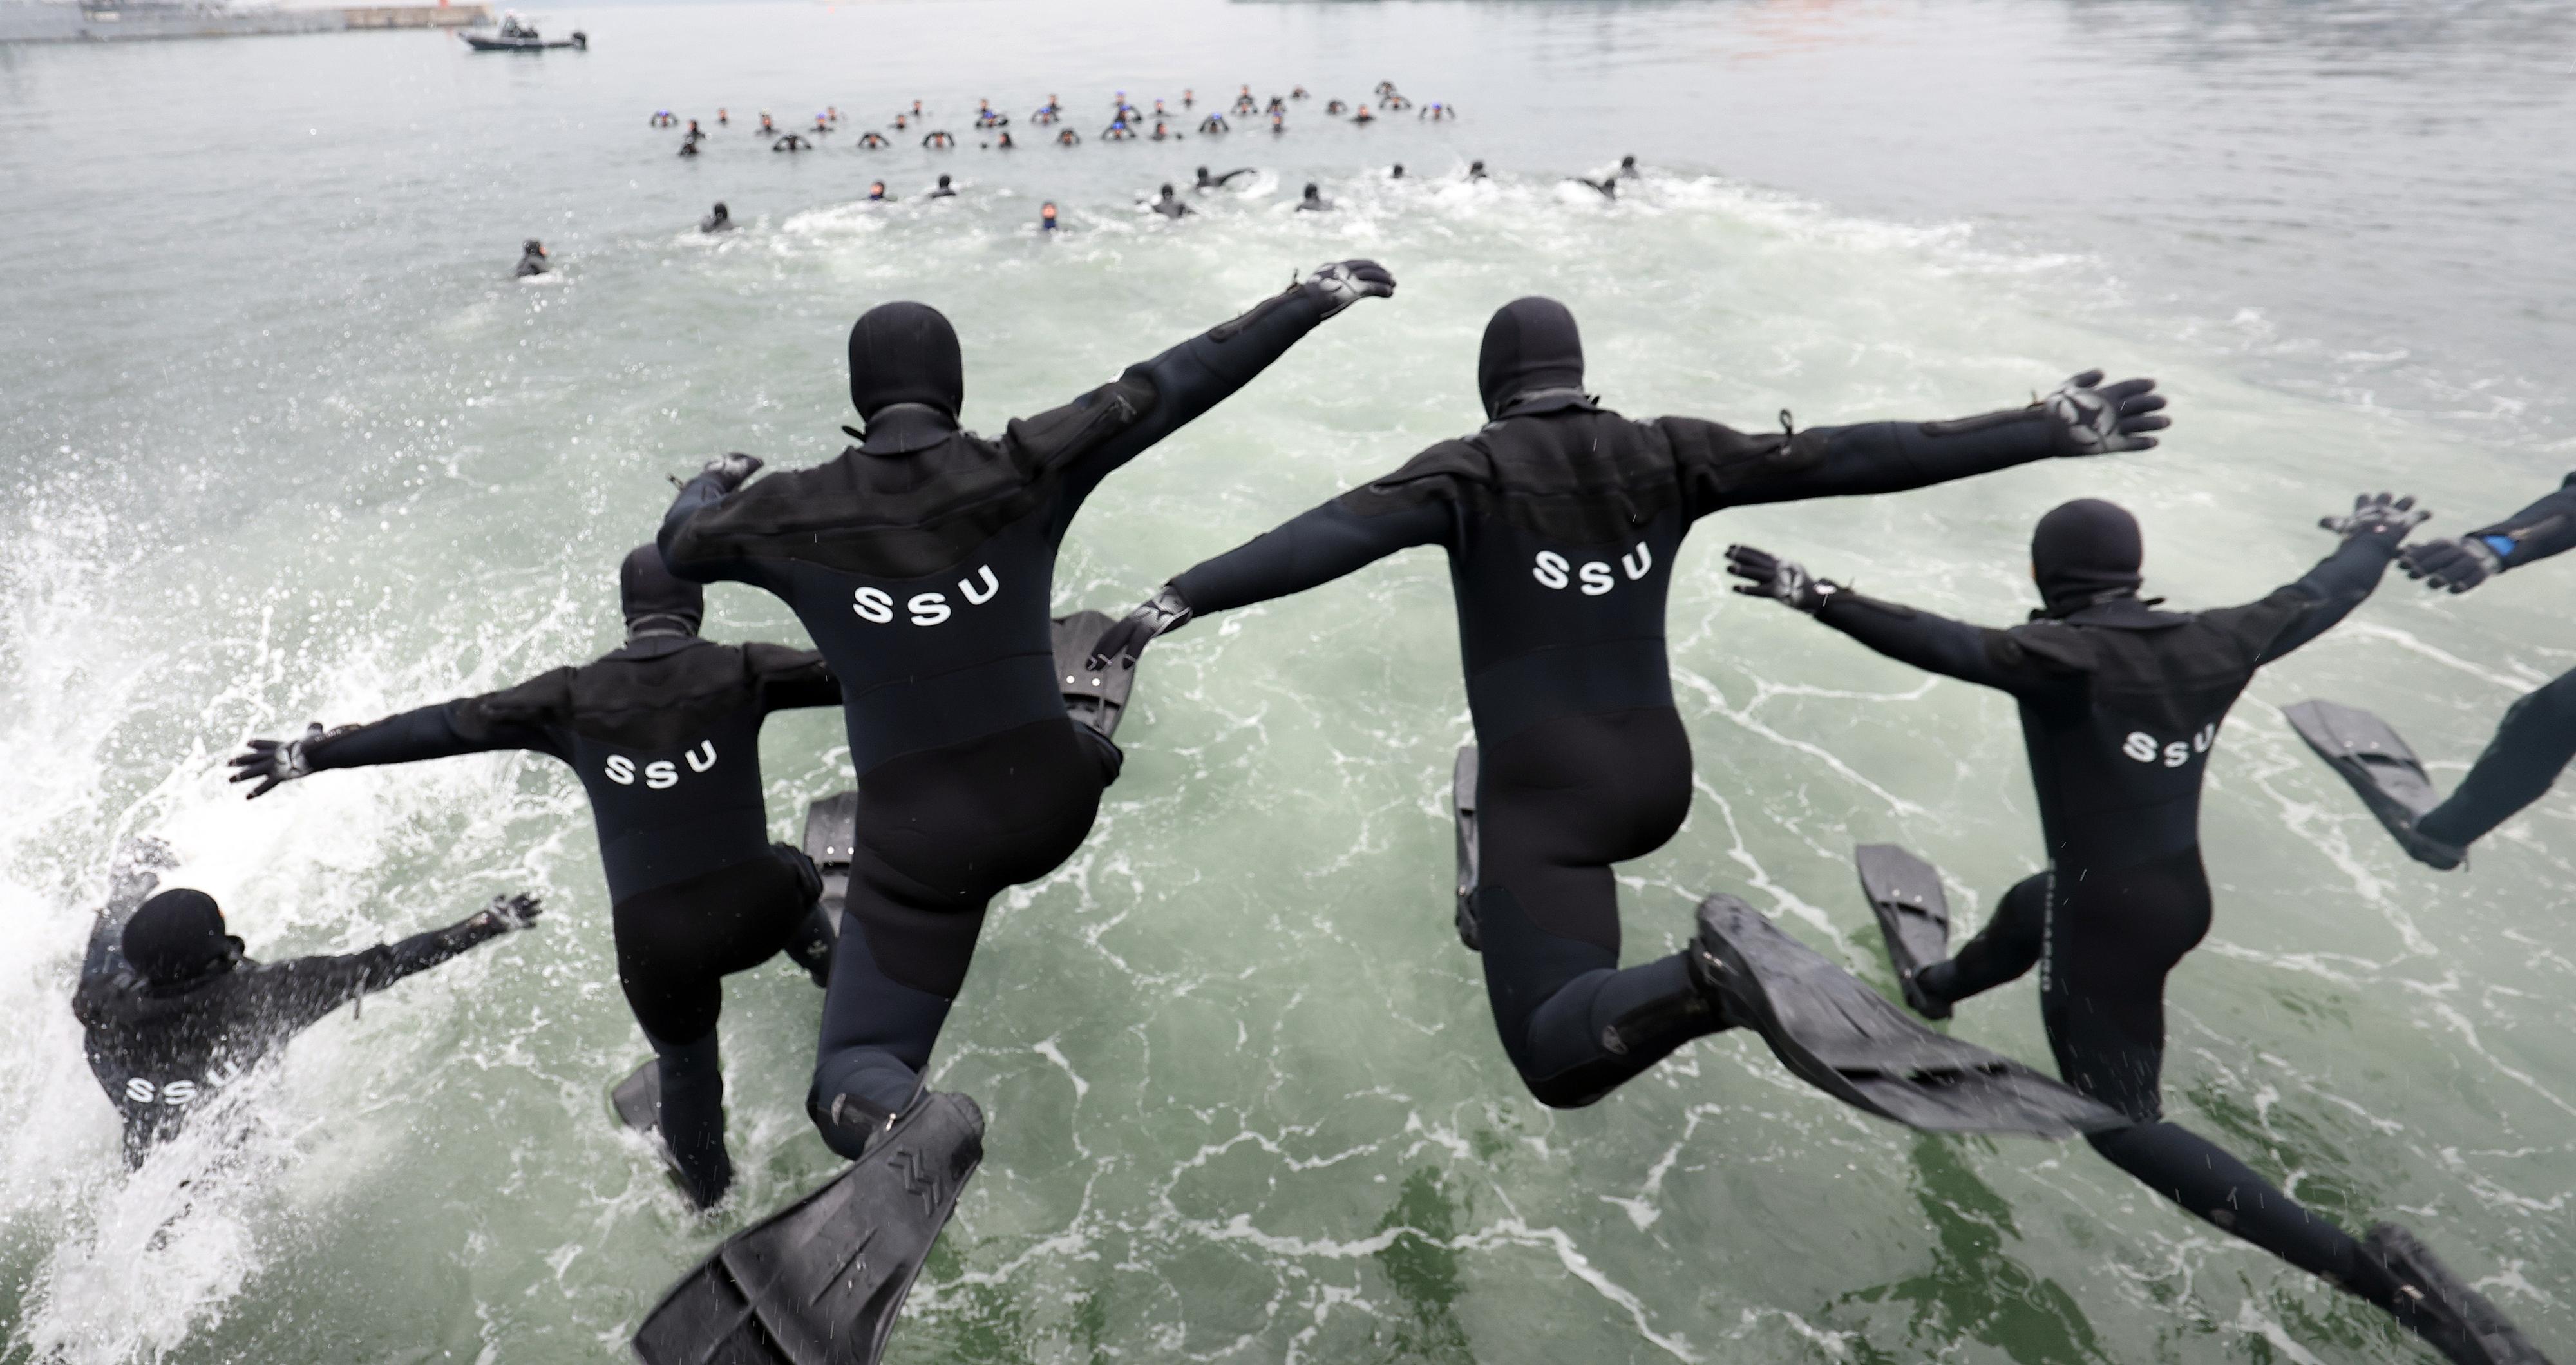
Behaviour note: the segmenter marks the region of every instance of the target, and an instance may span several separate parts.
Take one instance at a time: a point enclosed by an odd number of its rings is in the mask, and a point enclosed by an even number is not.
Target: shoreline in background
[[[274,7],[238,10],[215,4],[178,4],[52,3],[47,0],[0,0],[0,43],[135,41],[392,29],[449,29],[487,26],[493,21],[490,5],[480,3],[297,9]]]

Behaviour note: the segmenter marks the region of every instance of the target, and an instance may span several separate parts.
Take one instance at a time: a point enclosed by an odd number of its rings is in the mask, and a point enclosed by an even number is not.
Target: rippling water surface
[[[1171,573],[1477,422],[1472,354],[1485,314],[1524,291],[1573,304],[1610,403],[1740,423],[1957,415],[2009,403],[2093,363],[2162,379],[2181,425],[2153,455],[2025,469],[1913,496],[1730,512],[1688,548],[1671,615],[1676,681],[1701,770],[1689,827],[1624,875],[1631,955],[1676,946],[1701,894],[1737,891],[1881,987],[1892,985],[1848,866],[1854,842],[1898,839],[1943,865],[1971,925],[2040,850],[2010,706],[1723,591],[1716,550],[1741,538],[1890,596],[1994,624],[2027,610],[2027,526],[2063,497],[2113,496],[2145,520],[2152,587],[2187,605],[2253,599],[2328,549],[2313,520],[2365,486],[2422,492],[2453,534],[2529,501],[2572,463],[2568,6],[2333,7],[2283,4],[992,4],[562,10],[591,53],[479,58],[427,33],[0,50],[0,771],[0,1003],[0,1360],[608,1361],[666,1281],[720,1238],[833,1169],[801,1112],[817,997],[783,964],[730,984],[725,1032],[740,1193],[714,1222],[687,1219],[601,1095],[645,1050],[615,988],[605,902],[579,788],[547,759],[496,757],[323,777],[245,807],[218,774],[239,739],[497,687],[613,643],[613,562],[651,531],[676,473],[725,448],[795,465],[840,448],[842,330],[874,301],[925,298],[961,326],[973,427],[1056,403],[1333,257],[1375,255],[1403,279],[1103,489],[1067,544],[1059,602],[1119,610]],[[1862,1119],[1789,1080],[1754,1040],[1711,1038],[1592,1110],[1555,1114],[1522,1096],[1448,921],[1447,763],[1467,731],[1443,564],[1422,552],[1158,646],[1123,735],[1130,763],[1081,855],[999,905],[937,1071],[992,1114],[990,1157],[918,1289],[896,1360],[2238,1361],[2427,1359],[2370,1311],[2178,1213],[2077,1146],[1925,1139]],[[2546,799],[2447,876],[2408,863],[2278,720],[2277,705],[2320,693],[2381,710],[2452,780],[2517,693],[2576,664],[2559,564],[2450,600],[2395,582],[2345,627],[2261,677],[2223,734],[2205,820],[2218,924],[2172,982],[2169,1108],[2338,1221],[2408,1220],[2559,1355],[2576,1349],[2576,1103],[2566,795]],[[217,1124],[127,1176],[65,1005],[109,851],[130,833],[166,835],[261,956],[346,948],[458,916],[501,888],[545,889],[547,924],[317,1026]],[[1096,127],[1110,95],[1222,98],[1309,86],[1286,137],[981,152],[964,124],[977,96],[1020,115],[1052,91]],[[834,106],[868,122],[917,97],[965,148],[771,155],[744,124]],[[764,745],[779,833],[847,776],[830,716],[776,720]],[[1386,79],[1466,110],[1458,124],[1335,125],[1317,107]],[[1253,189],[1166,225],[1134,199],[1199,164],[1260,167]],[[1962,1011],[1960,1034],[2045,1057],[2027,982]],[[771,599],[728,587],[710,601],[719,637],[798,639]],[[1615,207],[1559,180],[1627,152],[1654,175]],[[647,114],[736,115],[693,164]],[[531,234],[561,262],[542,285],[505,278]],[[690,228],[721,197],[745,229],[715,242]],[[1343,204],[1331,217],[1287,211],[1309,178]],[[1030,229],[1051,197],[1071,230],[1044,243]]]

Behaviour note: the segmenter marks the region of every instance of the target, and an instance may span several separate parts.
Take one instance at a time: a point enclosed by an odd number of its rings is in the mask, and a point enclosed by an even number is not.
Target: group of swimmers
[[[2343,1231],[2160,1110],[2164,983],[2212,917],[2198,834],[2199,793],[2225,715],[2258,669],[2319,636],[2364,602],[2390,563],[2453,593],[2576,545],[2576,479],[2523,512],[2459,539],[2406,542],[2428,513],[2385,493],[2322,520],[2335,546],[2310,572],[2246,605],[2188,613],[2143,598],[2139,524],[2113,503],[2079,498],[2040,518],[2029,551],[2043,607],[2028,624],[1990,630],[1866,596],[1748,545],[1726,551],[1738,591],[1802,612],[1888,656],[2012,694],[2020,707],[2047,859],[1955,953],[1940,874],[1892,845],[1856,851],[1907,1008],[1927,1020],[2040,965],[2041,1009],[2061,1080],[1930,1029],[1730,894],[1708,896],[1684,951],[1624,965],[1614,868],[1670,841],[1693,800],[1692,751],[1671,687],[1664,621],[1672,568],[1694,523],[1733,507],[1828,497],[1885,496],[2043,460],[2146,452],[2170,422],[2153,381],[2080,373],[2032,404],[1963,418],[1744,431],[1694,417],[1626,418],[1588,392],[1576,319],[1554,299],[1519,298],[1492,314],[1475,365],[1486,425],[1170,579],[1124,616],[1051,617],[1057,550],[1085,501],[1108,476],[1257,377],[1322,322],[1397,285],[1376,262],[1343,260],[994,439],[962,430],[962,350],[948,319],[920,302],[882,303],[857,318],[846,349],[857,442],[819,466],[769,473],[748,453],[710,458],[617,572],[626,643],[600,658],[369,723],[254,741],[232,763],[253,797],[321,772],[511,749],[567,762],[588,792],[608,887],[620,985],[655,1057],[615,1088],[619,1112],[654,1141],[686,1201],[707,1208],[730,1188],[716,1032],[724,978],[785,955],[824,990],[807,1111],[823,1143],[852,1164],[821,1188],[727,1241],[647,1314],[634,1343],[645,1362],[731,1360],[877,1359],[908,1287],[982,1157],[983,1117],[972,1099],[925,1085],[994,896],[1048,875],[1082,845],[1123,757],[1113,738],[1149,644],[1199,618],[1323,586],[1409,547],[1440,546],[1450,563],[1474,738],[1455,766],[1460,938],[1480,955],[1502,1052],[1543,1105],[1590,1106],[1698,1037],[1745,1027],[1817,1089],[1867,1112],[1926,1131],[2075,1136],[2184,1210],[2381,1309],[2455,1363],[2546,1365],[2537,1348],[2399,1225]],[[136,1159],[288,1036],[342,1003],[536,920],[534,897],[506,897],[452,927],[344,957],[253,963],[203,892],[157,886],[167,853],[145,843],[121,861],[75,1005]],[[2564,679],[2515,707],[2488,758],[2439,805],[2403,742],[2328,703],[2300,726],[2417,856],[2439,867],[2548,786],[2576,748],[2576,685]],[[857,785],[807,848],[770,844],[757,736],[775,710],[839,705]],[[705,640],[706,583],[766,591],[796,613],[815,648]]]

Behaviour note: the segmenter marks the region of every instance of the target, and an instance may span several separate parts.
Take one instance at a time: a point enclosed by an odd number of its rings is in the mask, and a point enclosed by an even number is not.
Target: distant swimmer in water
[[[764,111],[759,115],[759,126],[755,136],[774,136],[778,131],[774,124],[772,117],[768,112]]]
[[[1059,229],[1059,214],[1057,206],[1052,200],[1042,204],[1040,212],[1040,229],[1042,233],[1053,233]]]
[[[1374,87],[1373,92],[1382,99],[1396,93],[1398,87],[1391,81],[1382,80]]]
[[[1286,101],[1281,97],[1273,95],[1268,102],[1265,112],[1276,113],[1284,113],[1286,109]]]
[[[1248,84],[1240,87],[1239,94],[1232,107],[1234,112],[1240,114],[1255,113],[1258,108],[1257,103],[1251,93]]]
[[[953,135],[943,130],[933,130],[922,138],[921,145],[927,149],[953,149],[955,142]]]
[[[892,121],[892,127],[898,131],[904,131],[908,129],[908,116],[899,112]]]
[[[1198,126],[1197,131],[1205,135],[1223,135],[1231,132],[1230,125],[1222,114],[1213,113],[1204,118]]]
[[[1634,155],[1624,155],[1621,159],[1618,169],[1612,178],[1618,180],[1639,180],[1643,178]]]
[[[1013,150],[1016,145],[1008,131],[999,133],[997,141],[993,146],[999,150]]]
[[[1112,122],[1099,136],[1104,140],[1113,141],[1130,140],[1136,136],[1135,132],[1122,120]]]
[[[677,125],[678,119],[671,111],[665,110],[655,111],[651,118],[651,126],[658,128]]]
[[[1484,160],[1473,160],[1468,170],[1466,176],[1467,181],[1472,182],[1488,180],[1489,177]]]
[[[814,121],[814,125],[811,131],[815,136],[828,135],[832,130],[832,125],[824,114],[816,113]]]
[[[1434,121],[1445,121],[1455,117],[1455,109],[1444,103],[1436,101],[1423,107],[1418,117],[1422,119]]]
[[[1055,140],[1058,146],[1069,147],[1078,146],[1081,140],[1077,132],[1073,129],[1068,127],[1060,130]]]
[[[701,637],[705,589],[671,575],[654,544],[629,551],[616,570],[624,643],[587,663],[553,669],[505,690],[433,703],[362,726],[327,732],[317,725],[286,743],[259,740],[233,762],[236,782],[258,780],[253,796],[318,772],[404,765],[496,750],[542,754],[569,764],[588,796],[608,892],[617,981],[655,1059],[642,1069],[634,1127],[653,1126],[688,1200],[702,1209],[721,1197],[733,1174],[725,1149],[717,1031],[725,979],[785,956],[819,986],[828,982],[834,930],[820,897],[823,877],[804,852],[770,842],[758,748],[765,720],[783,710],[838,705],[840,685],[816,653],[769,644],[720,644]],[[710,462],[740,468],[757,463],[738,453]]]
[[[1359,106],[1352,116],[1351,121],[1355,124],[1367,124],[1372,122],[1376,119],[1366,104]]]
[[[720,107],[717,116],[717,121],[720,126],[729,126],[729,112],[727,109]]]
[[[795,133],[789,133],[772,144],[771,151],[776,152],[802,152],[812,149],[812,144],[800,135]]]
[[[1391,112],[1401,111],[1412,106],[1411,102],[1401,94],[1390,93],[1382,101],[1382,107]]]
[[[1182,135],[1170,132],[1163,122],[1157,121],[1154,126],[1154,130],[1150,136],[1151,141],[1178,140]]]
[[[1153,115],[1158,121],[1169,117],[1163,99],[1157,98],[1154,102]]]
[[[730,217],[728,206],[723,201],[716,201],[709,214],[703,217],[699,225],[699,230],[703,233],[712,234],[731,230],[736,226]]]
[[[678,155],[682,157],[693,158],[700,155],[699,144],[695,141],[684,138],[678,149]]]
[[[1212,189],[1223,188],[1236,178],[1255,174],[1255,168],[1238,168],[1219,175],[1212,175],[1206,166],[1198,166],[1196,170],[1196,179],[1194,190],[1202,192]]]
[[[178,1133],[198,1110],[283,1047],[292,1036],[350,1002],[535,922],[543,907],[534,895],[503,896],[457,924],[346,955],[303,957],[265,963],[248,958],[213,897],[191,888],[158,889],[158,872],[176,864],[158,841],[143,841],[141,859],[129,850],[112,876],[110,902],[95,924],[72,1003],[90,1068],[123,1119],[123,1150],[127,1166],[139,1166],[154,1147]]]
[[[1270,117],[1270,129],[1275,135],[1284,134],[1287,130],[1284,119],[1284,115],[1273,113]]]
[[[1045,105],[1034,111],[1031,116],[1031,123],[1041,126],[1051,125],[1057,122],[1061,111],[1060,103],[1056,95],[1050,94]]]
[[[946,174],[938,176],[935,188],[928,193],[926,197],[936,199],[941,198],[956,197],[956,192],[952,185],[950,176]]]
[[[924,113],[923,102],[916,98],[911,104],[910,114],[917,118],[922,117]]]
[[[868,130],[858,141],[857,146],[863,149],[874,150],[883,149],[891,145],[888,139],[874,130]]]
[[[1617,197],[1617,176],[1602,180],[1596,180],[1585,177],[1567,177],[1570,182],[1584,185],[1595,190],[1606,199],[1615,201]]]
[[[1193,89],[1185,88],[1182,100],[1184,110],[1193,108],[1195,101]]]
[[[886,182],[880,180],[871,181],[870,192],[868,198],[870,202],[890,202],[895,198],[887,192]]]
[[[1150,205],[1153,211],[1169,219],[1177,219],[1194,212],[1189,205],[1176,197],[1175,187],[1167,181],[1160,186],[1159,197]]]
[[[1295,211],[1331,211],[1335,205],[1323,198],[1318,183],[1308,182],[1304,187],[1302,198]]]
[[[707,135],[702,131],[697,120],[693,119],[688,121],[687,129],[684,135],[684,141],[693,144],[706,139]]]
[[[836,106],[827,106],[826,115],[832,124],[837,125],[843,121],[842,116]]]
[[[1289,98],[1293,100],[1304,100],[1310,98],[1309,93],[1303,85],[1293,86]]]
[[[1325,106],[1325,112],[1331,116],[1340,116],[1349,112],[1349,106],[1344,102],[1338,99],[1334,99],[1327,102]]]
[[[546,274],[550,271],[549,256],[539,240],[531,238],[523,242],[523,250],[514,272],[516,277],[528,277]]]
[[[1391,168],[1389,178],[1395,180],[1403,179],[1405,174],[1404,168],[1401,163],[1396,163]]]

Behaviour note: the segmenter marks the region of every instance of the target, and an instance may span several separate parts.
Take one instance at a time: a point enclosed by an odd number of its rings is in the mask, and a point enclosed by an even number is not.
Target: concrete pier
[[[332,8],[236,8],[220,4],[154,3],[119,4],[109,0],[82,0],[62,4],[49,0],[0,0],[0,42],[124,41],[346,31],[356,29],[449,29],[490,24],[491,8],[483,3]]]

